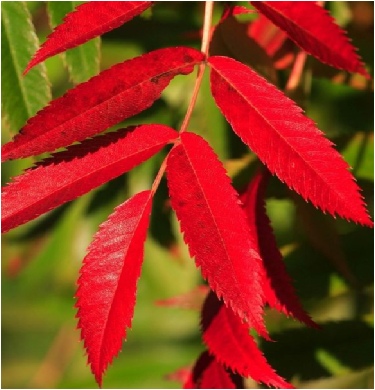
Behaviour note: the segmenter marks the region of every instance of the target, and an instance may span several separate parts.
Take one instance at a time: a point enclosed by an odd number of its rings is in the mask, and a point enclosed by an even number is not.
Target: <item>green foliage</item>
[[[8,131],[12,135],[16,134],[26,121],[47,104],[51,98],[49,83],[47,78],[45,65],[40,65],[30,72],[30,77],[24,78],[22,74],[31,57],[39,47],[39,41],[36,35],[27,6],[24,2],[3,2],[1,6],[1,45],[2,59],[1,63],[2,83],[1,97],[2,105],[3,124]]]

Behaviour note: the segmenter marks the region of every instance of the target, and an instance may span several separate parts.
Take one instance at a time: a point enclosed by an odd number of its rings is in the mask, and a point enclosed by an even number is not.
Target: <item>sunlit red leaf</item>
[[[29,63],[24,73],[25,74],[34,66],[50,57],[84,43],[91,39],[118,27],[144,11],[153,3],[149,1],[90,1],[77,7],[75,11],[65,15],[64,22],[55,28],[53,32],[49,35],[46,41],[40,48]]]
[[[267,332],[264,325],[262,315],[263,292],[260,283],[260,260],[253,243],[245,214],[240,205],[237,194],[231,185],[230,181],[222,165],[209,145],[198,135],[191,133],[182,133],[181,138],[181,144],[175,146],[168,156],[167,165],[167,175],[172,207],[176,212],[185,240],[188,245],[191,256],[195,258],[197,266],[201,268],[202,276],[208,280],[210,286],[241,318],[245,320],[261,334],[267,338]]]
[[[368,78],[370,78],[354,47],[350,42],[346,35],[345,31],[340,28],[326,10],[319,6],[316,2],[300,1],[273,1],[269,2],[259,1],[252,1],[251,4],[276,25],[286,32],[291,39],[305,51],[314,56],[322,62],[326,63],[334,67],[352,72],[357,72]]]
[[[301,195],[306,200],[310,200],[315,206],[333,215],[337,214],[342,217],[369,226],[373,225],[368,215],[357,185],[353,177],[348,170],[348,165],[334,148],[332,144],[315,125],[313,121],[303,115],[302,110],[279,90],[248,67],[230,58],[214,56],[207,60],[212,68],[211,75],[211,87],[213,96],[218,106],[234,130],[249,147],[253,150],[272,173],[276,175],[291,188]]]
[[[202,61],[203,57],[202,53],[194,49],[183,47],[176,47],[157,50],[116,65],[72,89],[63,96],[53,101],[28,122],[14,139],[2,147],[2,161],[48,152],[94,135],[148,108],[155,101],[174,76],[181,74],[189,74],[193,69],[194,65]]]
[[[136,195],[118,207],[105,223],[103,223],[88,249],[88,253],[83,262],[76,295],[79,321],[78,326],[81,330],[81,336],[87,351],[89,365],[100,387],[102,383],[102,376],[107,367],[120,350],[123,340],[126,336],[126,328],[130,328],[133,316],[136,297],[136,289],[137,281],[140,275],[143,258],[143,249],[148,227],[151,210],[151,191],[144,191]]]
[[[3,189],[2,198],[2,231],[4,232],[33,219],[42,214],[68,201],[72,200],[98,186],[120,175],[146,160],[156,153],[165,145],[178,136],[177,132],[165,125],[143,125],[132,131],[124,129],[85,141],[81,144],[69,147],[67,151],[59,153],[39,164],[35,168],[27,170],[23,175],[17,177]]]
[[[203,339],[208,348],[209,352],[215,356],[217,360],[235,372],[245,377],[250,377],[257,381],[278,388],[293,388],[293,386],[287,382],[277,374],[267,362],[265,358],[257,346],[253,338],[249,333],[248,326],[240,321],[230,308],[226,307],[222,302],[218,300],[215,294],[211,292],[206,299],[202,312],[202,327]]]
[[[267,171],[259,171],[254,177],[246,190],[241,197],[248,220],[251,228],[256,237],[256,242],[258,246],[258,250],[262,258],[265,272],[262,285],[266,300],[270,306],[311,326],[315,327],[317,326],[303,309],[296,294],[295,294],[291,279],[287,273],[280,251],[278,249],[275,237],[268,217],[265,208],[265,195],[266,187],[269,175]]]

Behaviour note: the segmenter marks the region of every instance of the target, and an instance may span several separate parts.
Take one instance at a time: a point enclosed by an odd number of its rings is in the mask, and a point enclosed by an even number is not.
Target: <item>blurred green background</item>
[[[266,356],[277,372],[301,388],[373,388],[373,230],[321,214],[273,178],[268,189],[267,208],[278,241],[297,292],[313,319],[321,325],[321,331],[309,329],[273,311],[267,311],[267,324],[275,343],[260,342]],[[2,239],[2,388],[95,388],[96,384],[90,372],[76,326],[74,297],[78,272],[93,234],[118,204],[139,191],[150,187],[160,164],[166,150],[136,169],[96,190],[4,235]],[[203,282],[184,245],[176,219],[169,207],[166,184],[163,179],[154,201],[152,220],[148,238],[132,328],[120,354],[104,378],[104,388],[180,388],[179,382],[168,379],[168,374],[193,363],[203,349],[199,336],[199,311],[157,306],[155,301],[186,293]],[[309,60],[301,87],[292,96],[335,144],[351,166],[373,216],[373,84],[357,76],[347,76]],[[116,63],[157,48],[178,45],[200,46],[199,39],[204,3],[186,2],[158,2],[151,10],[102,37],[100,68],[105,69]],[[213,103],[206,75],[189,128],[208,140],[224,163],[238,190],[246,184],[259,164],[254,156],[233,133]],[[373,2],[329,2],[328,7],[353,40],[365,62],[373,73]],[[136,123],[162,123],[178,128],[183,118],[194,82],[195,74],[175,78],[159,100],[149,109],[116,127]],[[73,86],[60,55],[45,61],[54,98]],[[50,33],[45,2],[27,2],[40,43]],[[34,159],[3,163],[2,184],[32,164]],[[3,120],[3,144],[18,131]],[[277,72],[279,87],[285,85],[289,69]],[[215,22],[220,18],[222,4],[218,3],[215,9]],[[252,389],[257,385],[249,380],[246,385]],[[2,100],[7,99],[7,94],[2,92]]]

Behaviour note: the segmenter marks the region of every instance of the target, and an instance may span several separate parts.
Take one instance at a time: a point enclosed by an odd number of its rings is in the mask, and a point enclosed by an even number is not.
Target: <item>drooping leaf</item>
[[[257,248],[263,261],[264,271],[262,285],[266,300],[270,306],[289,316],[292,316],[302,322],[313,327],[317,326],[303,309],[297,296],[294,291],[291,279],[287,273],[282,257],[277,245],[270,222],[265,209],[265,193],[269,175],[267,171],[259,171],[251,181],[248,187],[241,197],[250,226],[256,237]]]
[[[258,348],[253,338],[249,333],[248,326],[240,321],[230,308],[226,307],[216,296],[213,292],[210,292],[205,301],[202,312],[202,327],[203,339],[210,353],[214,355],[218,361],[232,370],[245,377],[250,377],[257,381],[279,388],[293,388],[293,386],[287,382],[277,374],[267,362],[261,351]]]
[[[80,144],[69,147],[67,151],[59,153],[39,164],[35,168],[27,170],[24,174],[17,177],[3,189],[2,198],[2,231],[4,232],[33,219],[42,214],[66,202],[74,199],[116,177],[138,165],[156,153],[170,141],[177,137],[177,133],[169,127],[162,125],[143,125],[132,131],[124,129],[88,140]]]
[[[1,96],[2,114],[9,129],[11,134],[15,134],[21,126],[51,99],[51,92],[46,73],[45,65],[41,65],[34,69],[27,78],[22,78],[22,72],[34,50],[36,50],[39,44],[34,28],[31,22],[31,17],[25,2],[1,2],[1,69],[2,79]]]
[[[197,50],[184,47],[176,47],[157,50],[116,65],[74,88],[61,97],[53,101],[28,122],[20,131],[13,141],[6,144],[2,147],[2,161],[34,155],[53,150],[94,135],[121,121],[134,115],[148,108],[157,99],[173,77],[179,74],[188,74],[193,70],[193,66],[203,60],[203,54]]]
[[[353,177],[348,170],[348,165],[334,148],[332,144],[315,125],[313,121],[303,115],[302,110],[279,90],[246,66],[230,58],[213,56],[208,61],[212,68],[211,75],[211,87],[214,99],[233,129],[269,169],[271,173],[276,175],[291,188],[301,195],[306,200],[310,200],[315,206],[333,215],[337,214],[342,217],[369,226],[373,225],[368,215],[357,185]]]
[[[89,365],[100,387],[102,383],[102,376],[107,367],[120,350],[123,340],[126,336],[126,328],[130,328],[134,312],[136,297],[136,285],[141,272],[143,253],[151,209],[151,191],[143,191],[116,208],[114,212],[105,223],[103,223],[88,249],[88,253],[83,262],[78,283],[78,289],[76,295],[79,321],[78,326],[81,330],[81,336],[87,351]]]
[[[193,388],[198,389],[235,389],[236,387],[231,378],[229,372],[207,351],[201,353],[183,387],[185,389]]]
[[[173,148],[168,157],[167,164],[167,176],[172,206],[177,214],[185,240],[188,245],[191,256],[195,258],[197,266],[201,268],[202,276],[208,280],[209,285],[226,304],[233,308],[236,314],[246,321],[262,335],[267,338],[267,332],[264,325],[262,315],[263,292],[260,283],[260,258],[255,248],[245,215],[239,203],[238,196],[231,184],[222,165],[209,145],[198,135],[191,133],[182,133],[181,138],[181,143]]]
[[[67,50],[75,47],[107,32],[118,27],[144,11],[151,6],[152,2],[148,1],[90,1],[77,7],[75,11],[70,13],[64,18],[64,22],[57,27],[51,34],[37,52],[27,66],[24,73],[25,74],[34,66],[50,57]]]
[[[314,56],[322,62],[337,68],[361,74],[370,79],[370,77],[355,49],[346,35],[345,31],[340,28],[326,10],[325,10],[315,2],[297,1],[284,1],[276,2],[252,1],[251,4],[276,25],[286,32],[291,39],[305,51]]]
[[[85,81],[99,73],[100,69],[100,37],[97,37],[64,53],[63,58],[69,72],[70,78],[75,85]],[[61,23],[64,16],[73,11],[80,2],[73,1],[55,2],[51,1],[47,3],[47,9],[51,27],[54,28]]]

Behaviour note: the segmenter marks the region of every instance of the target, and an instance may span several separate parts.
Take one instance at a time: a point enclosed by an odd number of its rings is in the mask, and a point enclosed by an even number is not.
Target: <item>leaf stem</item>
[[[212,17],[214,1],[206,1],[205,6],[204,23],[203,28],[202,39],[201,50],[206,56],[207,58],[208,54],[209,46],[211,38],[211,31]]]
[[[161,165],[153,183],[151,188],[152,196],[154,195],[160,183],[162,177],[166,169],[167,157],[169,156],[165,157]]]
[[[193,93],[186,113],[182,124],[180,129],[180,133],[184,132],[187,128],[194,108],[196,103],[197,98],[201,85],[206,65],[204,61],[199,67],[196,81],[194,87]],[[213,1],[206,1],[205,5],[205,9],[203,31],[202,42],[201,46],[201,50],[207,58],[208,54],[209,46],[211,35],[211,30],[213,7]]]
[[[204,20],[202,37],[201,50],[204,53],[206,58],[208,57],[209,46],[211,38],[211,33],[212,17],[214,1],[205,1],[205,7]],[[204,61],[199,67],[194,87],[192,96],[186,113],[182,124],[180,129],[180,133],[184,132],[187,128],[194,108],[196,103],[197,98],[201,85],[206,65]],[[155,193],[160,183],[162,177],[166,169],[167,156],[163,161],[153,183],[151,190],[153,195]],[[178,139],[175,144],[179,143]]]

